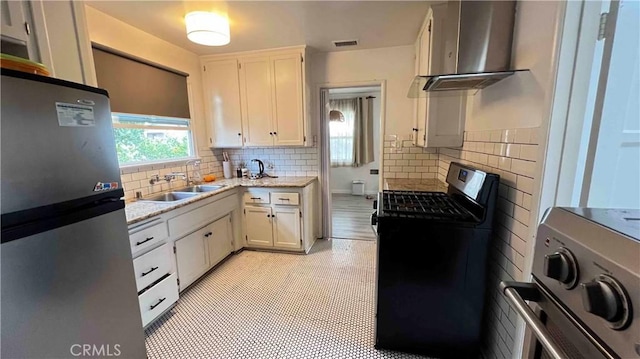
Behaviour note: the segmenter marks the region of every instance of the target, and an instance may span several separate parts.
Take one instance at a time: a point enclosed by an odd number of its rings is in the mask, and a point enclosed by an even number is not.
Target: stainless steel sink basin
[[[170,192],[143,199],[140,201],[153,202],[175,202],[188,199],[198,195],[195,193],[188,193],[173,191],[175,192]]]
[[[203,192],[209,192],[217,190],[226,186],[227,185],[195,185],[193,186],[187,187],[175,190],[174,192],[181,192],[185,193],[190,192],[200,193]]]

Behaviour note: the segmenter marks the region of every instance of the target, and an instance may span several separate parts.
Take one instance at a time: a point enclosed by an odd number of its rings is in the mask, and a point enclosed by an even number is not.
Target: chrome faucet
[[[161,180],[160,179],[160,178],[158,174],[154,174],[156,175],[152,175],[149,181],[150,184],[153,185]]]
[[[164,180],[168,182],[169,182],[176,179],[178,177],[182,177],[182,179],[186,179],[186,175],[183,173],[179,173],[174,172],[167,174],[164,176]]]
[[[195,167],[201,164],[201,161],[196,159],[197,160],[189,160],[185,162],[185,169],[187,186],[191,185],[192,184],[196,185],[195,181],[191,180],[189,177],[188,165],[191,164],[194,166],[194,171],[195,169]]]

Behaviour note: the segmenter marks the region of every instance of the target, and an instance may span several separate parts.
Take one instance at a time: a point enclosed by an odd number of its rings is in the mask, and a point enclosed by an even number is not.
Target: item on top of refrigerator
[[[0,54],[0,67],[13,70],[30,73],[38,75],[46,76],[50,76],[50,73],[46,66],[37,62],[32,61],[18,57],[6,54]]]

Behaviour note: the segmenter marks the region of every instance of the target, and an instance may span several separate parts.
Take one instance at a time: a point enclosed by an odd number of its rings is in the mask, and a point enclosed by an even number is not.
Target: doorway
[[[323,149],[321,158],[322,164],[324,237],[346,239],[375,241],[376,237],[375,229],[371,224],[370,217],[373,211],[373,202],[379,191],[382,161],[382,130],[381,111],[383,102],[381,85],[374,84],[369,86],[329,87],[321,89],[321,101],[323,113],[321,124],[321,138]]]

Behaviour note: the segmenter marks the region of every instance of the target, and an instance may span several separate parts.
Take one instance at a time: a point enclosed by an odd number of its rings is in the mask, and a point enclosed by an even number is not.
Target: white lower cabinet
[[[169,243],[165,243],[165,244],[133,260],[137,288],[138,292],[144,289],[161,278],[168,274],[174,273],[174,267],[172,255],[172,249]]]
[[[302,244],[301,235],[301,217],[299,208],[295,207],[276,206],[273,209],[273,229],[274,247],[293,249],[300,249]]]
[[[178,299],[178,293],[177,276],[175,272],[175,260],[172,249],[172,245],[166,242],[167,238],[167,222],[160,216],[129,226],[129,237],[132,251],[134,272],[140,307],[142,324],[146,327],[156,319],[169,308],[175,304]]]
[[[230,254],[233,250],[233,238],[231,226],[231,216],[227,215],[184,237],[175,241],[175,250],[179,281],[180,292],[186,288],[215,265]]]
[[[264,205],[255,204],[253,198],[256,194],[248,192],[244,197],[245,204],[244,213],[245,239],[249,247],[269,248],[302,251],[302,224],[303,218],[299,201],[300,193],[283,192],[274,190],[267,194],[263,192],[264,197],[268,198]]]
[[[188,286],[209,269],[209,258],[206,245],[207,239],[207,233],[209,233],[209,225],[199,230],[176,241],[175,244],[177,269],[180,281],[180,291]]]
[[[177,277],[175,273],[173,273],[140,295],[139,296],[139,302],[143,326],[147,326],[149,324],[178,300]]]
[[[221,219],[214,222],[211,226],[212,233],[208,238],[208,249],[210,266],[214,266],[228,256],[233,250],[233,234],[231,220],[231,216],[227,215]]]
[[[245,206],[245,213],[246,238],[248,245],[257,246],[264,246],[269,247],[273,246],[273,237],[271,213],[271,207]]]

